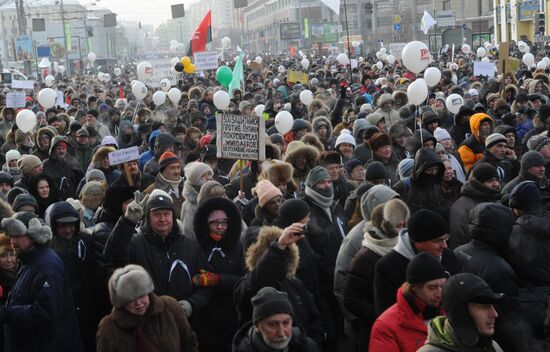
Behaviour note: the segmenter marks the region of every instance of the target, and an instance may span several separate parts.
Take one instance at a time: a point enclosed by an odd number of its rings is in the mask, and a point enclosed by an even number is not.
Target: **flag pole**
[[[351,85],[352,81],[352,77],[351,58],[351,51],[350,47],[351,45],[349,35],[349,27],[347,13],[347,2],[348,1],[344,0],[344,13],[346,25],[347,48],[348,49],[349,69],[349,75],[350,73],[349,81],[350,87]]]

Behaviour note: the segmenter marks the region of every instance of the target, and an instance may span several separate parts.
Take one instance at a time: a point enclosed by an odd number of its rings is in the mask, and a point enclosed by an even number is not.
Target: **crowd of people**
[[[95,74],[57,75],[55,88],[64,92],[64,104],[44,110],[35,98],[43,83],[28,91],[24,109],[7,108],[5,94],[0,94],[0,221],[0,317],[3,351],[544,351],[550,338],[550,314],[545,322],[550,290],[550,77],[544,69],[522,66],[515,72],[497,72],[495,77],[475,77],[471,69],[476,55],[444,52],[431,63],[442,70],[442,78],[420,107],[408,103],[407,87],[423,75],[410,72],[399,62],[378,67],[373,54],[359,60],[358,67],[340,66],[333,57],[311,57],[311,65],[304,71],[299,59],[265,54],[262,65],[246,65],[243,86],[233,91],[228,113],[255,116],[258,104],[266,106],[259,119],[265,119],[265,160],[234,160],[218,158],[216,114],[225,113],[216,108],[212,96],[221,88],[213,72],[180,76],[181,100],[154,106],[152,87],[141,101],[133,96],[130,82],[137,78],[135,65],[127,64],[118,78],[100,82]],[[34,110],[38,122],[30,132],[22,132],[15,120],[21,109]],[[109,153],[131,147],[139,148],[139,158],[112,166]],[[294,119],[291,130],[281,135],[275,122],[278,112],[289,111]],[[445,101],[450,94],[460,94],[465,102],[457,113],[450,113]],[[308,72],[308,83],[289,82],[288,70]],[[307,106],[300,99],[301,91],[311,89],[315,99]],[[545,54],[532,49],[538,59]]]

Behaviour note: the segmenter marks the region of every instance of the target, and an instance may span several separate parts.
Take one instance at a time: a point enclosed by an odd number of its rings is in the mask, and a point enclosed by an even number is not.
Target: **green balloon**
[[[233,73],[231,69],[227,66],[222,66],[217,69],[216,76],[216,80],[223,86],[227,88],[232,80],[233,76]]]

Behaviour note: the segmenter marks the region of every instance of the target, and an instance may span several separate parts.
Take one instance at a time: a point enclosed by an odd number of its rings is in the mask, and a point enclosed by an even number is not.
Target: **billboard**
[[[61,59],[65,57],[65,42],[63,37],[49,37],[48,42],[50,46],[51,55],[57,59]],[[68,52],[68,59],[72,60],[81,59],[80,50],[80,38],[76,36],[72,36],[70,41],[71,45]],[[70,38],[67,38],[68,43]]]
[[[281,23],[280,26],[280,39],[283,40],[296,40],[300,39],[301,35],[300,24],[299,22],[291,22],[287,23]]]
[[[16,61],[33,60],[33,45],[30,36],[25,35],[23,36],[15,37],[15,45]]]
[[[337,22],[328,22],[326,23],[311,23],[311,41],[319,43],[338,43],[338,31],[339,27]]]

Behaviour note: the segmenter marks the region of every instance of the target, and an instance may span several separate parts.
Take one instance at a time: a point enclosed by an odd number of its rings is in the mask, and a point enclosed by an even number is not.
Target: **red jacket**
[[[369,347],[369,351],[400,352],[416,352],[419,348],[423,346],[427,338],[427,326],[424,322],[422,312],[426,305],[415,299],[415,302],[420,312],[415,314],[415,313],[404,296],[404,285],[398,289],[397,296],[397,302],[380,315],[373,326],[371,333]]]

